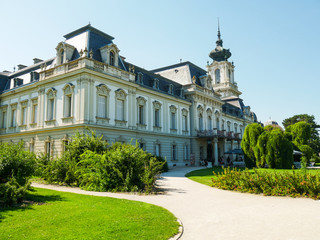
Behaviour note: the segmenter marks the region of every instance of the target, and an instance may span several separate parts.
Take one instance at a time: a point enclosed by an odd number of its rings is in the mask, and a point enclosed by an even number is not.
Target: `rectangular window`
[[[32,120],[31,118],[32,123],[37,123],[38,108],[38,105],[36,104],[35,103],[32,107]]]
[[[210,117],[208,119],[208,130],[212,130],[212,121]]]
[[[12,110],[11,123],[11,127],[16,127],[16,110],[14,109]]]
[[[155,147],[155,154],[156,156],[160,156],[160,144],[156,144]]]
[[[29,143],[29,150],[30,152],[34,152],[34,143]]]
[[[2,113],[2,126],[0,127],[5,128],[6,128],[6,127],[7,123],[6,125],[7,117],[7,113],[8,112],[4,111]]]
[[[27,123],[27,108],[25,107],[23,107],[21,113],[22,114],[21,119],[21,125],[26,125]]]
[[[117,99],[117,120],[124,120],[124,101],[122,100]]]
[[[184,160],[188,160],[189,158],[189,152],[188,145],[184,145]]]
[[[54,99],[49,99],[48,102],[48,116],[47,114],[48,119],[46,120],[53,120],[54,118]]]
[[[46,142],[46,147],[45,151],[46,149],[47,158],[50,159],[51,151],[51,143],[50,142]]]
[[[172,145],[172,160],[177,160],[177,149],[176,145]]]
[[[99,95],[98,98],[98,117],[105,118],[107,118],[107,97],[102,95]]]
[[[160,110],[159,109],[155,109],[155,125],[156,127],[160,127]]]
[[[199,130],[202,131],[203,129],[203,119],[201,115],[199,118]]]
[[[65,116],[63,117],[69,117],[73,116],[71,114],[71,109],[72,105],[71,107],[72,100],[72,96],[70,95],[66,95],[65,98]]]
[[[176,114],[175,113],[171,113],[171,129],[176,129]]]
[[[139,117],[138,122],[140,124],[144,124],[144,106],[140,105],[139,104],[139,108],[138,112],[139,110],[138,115],[138,119]]]
[[[187,116],[184,115],[182,119],[183,123],[183,129],[184,131],[188,131],[187,122]]]

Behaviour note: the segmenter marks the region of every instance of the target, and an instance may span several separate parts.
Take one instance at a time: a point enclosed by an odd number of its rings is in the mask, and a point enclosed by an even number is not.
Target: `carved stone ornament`
[[[50,88],[49,90],[48,88],[47,94],[48,98],[54,98],[56,95],[57,90],[54,88]]]
[[[28,103],[28,100],[24,100],[26,101],[21,102],[21,106],[23,107],[27,107]]]
[[[198,105],[198,107],[197,108],[199,113],[203,113],[203,106],[202,105]]]
[[[116,97],[118,99],[125,100],[127,95],[127,94],[123,89],[119,89],[115,91]]]
[[[99,95],[103,95],[105,96],[109,95],[109,93],[111,90],[104,84],[98,84],[100,85],[96,86],[97,90],[97,92]]]
[[[162,105],[160,102],[156,101],[154,101],[153,104],[154,108],[160,109]]]
[[[74,86],[72,83],[69,83],[65,85],[63,89],[65,94],[68,95],[68,94],[72,94]]]
[[[175,107],[177,106],[172,105],[168,108],[170,108],[170,112],[172,113],[176,113],[177,108]]]
[[[192,83],[195,84],[196,82],[196,77],[194,75],[192,78]]]
[[[138,98],[137,96],[137,101],[138,105],[145,105],[145,104],[147,100],[143,97],[139,96]]]
[[[188,114],[188,110],[184,108],[180,111],[182,111],[182,115],[185,116],[189,115]]]
[[[212,115],[212,111],[211,108],[208,108],[206,111],[208,115]]]

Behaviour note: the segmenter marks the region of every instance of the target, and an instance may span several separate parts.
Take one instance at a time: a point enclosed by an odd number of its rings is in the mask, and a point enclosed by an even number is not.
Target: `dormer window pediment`
[[[73,52],[74,54],[75,47],[71,45],[64,42],[60,42],[57,46],[56,49],[56,53],[57,59],[56,61],[57,65],[60,65],[65,63],[71,60],[72,60]]]
[[[119,61],[119,54],[120,50],[118,48],[116,44],[112,43],[109,44],[104,46],[100,48],[100,52],[101,56],[103,62],[112,66],[118,67]]]

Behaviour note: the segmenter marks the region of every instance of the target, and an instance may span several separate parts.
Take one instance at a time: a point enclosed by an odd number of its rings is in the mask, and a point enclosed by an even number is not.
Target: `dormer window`
[[[64,52],[63,48],[60,52],[60,64],[63,64],[64,62]]]
[[[155,78],[154,81],[153,89],[154,88],[155,89],[159,89],[159,79]]]
[[[115,66],[115,53],[112,51],[110,51],[109,62],[110,65]]]
[[[40,80],[39,79],[39,73],[37,72],[31,72],[30,74],[30,78],[31,82],[36,81]]]
[[[137,83],[139,84],[143,84],[143,75],[140,71],[137,75]]]
[[[172,95],[173,95],[173,86],[174,85],[170,84],[169,85],[168,93]]]
[[[18,78],[14,78],[14,86],[12,87],[17,87],[23,84],[23,79]]]

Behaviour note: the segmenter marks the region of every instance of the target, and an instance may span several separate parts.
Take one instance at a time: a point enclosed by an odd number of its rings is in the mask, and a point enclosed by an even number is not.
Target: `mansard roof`
[[[161,75],[157,74],[152,71],[147,70],[132,64],[124,61],[124,64],[127,70],[131,67],[129,66],[134,66],[134,72],[136,75],[136,83],[138,83],[138,74],[142,72],[142,81],[141,86],[144,87],[166,94],[176,97],[180,98],[184,98],[184,97],[181,93],[182,89],[182,85],[176,82],[161,76]],[[158,89],[154,88],[154,82],[155,78],[159,80],[159,87]],[[169,94],[168,89],[169,91],[169,87],[170,83],[173,87],[173,91],[172,94]]]
[[[67,39],[65,40],[67,40],[73,37],[82,34],[80,33],[88,32],[93,34],[98,35],[101,37],[110,41],[114,40],[114,37],[111,36],[91,26],[91,24],[89,24],[87,25],[69,33],[63,36]]]
[[[158,73],[164,71],[170,70],[174,70],[181,67],[186,67],[189,71],[189,76],[190,82],[188,83],[192,83],[192,78],[195,77],[196,79],[196,84],[200,86],[202,86],[200,79],[201,76],[206,76],[207,74],[206,70],[205,70],[194,64],[188,61],[187,61],[171,65],[164,67],[152,70],[151,71],[151,72]]]

